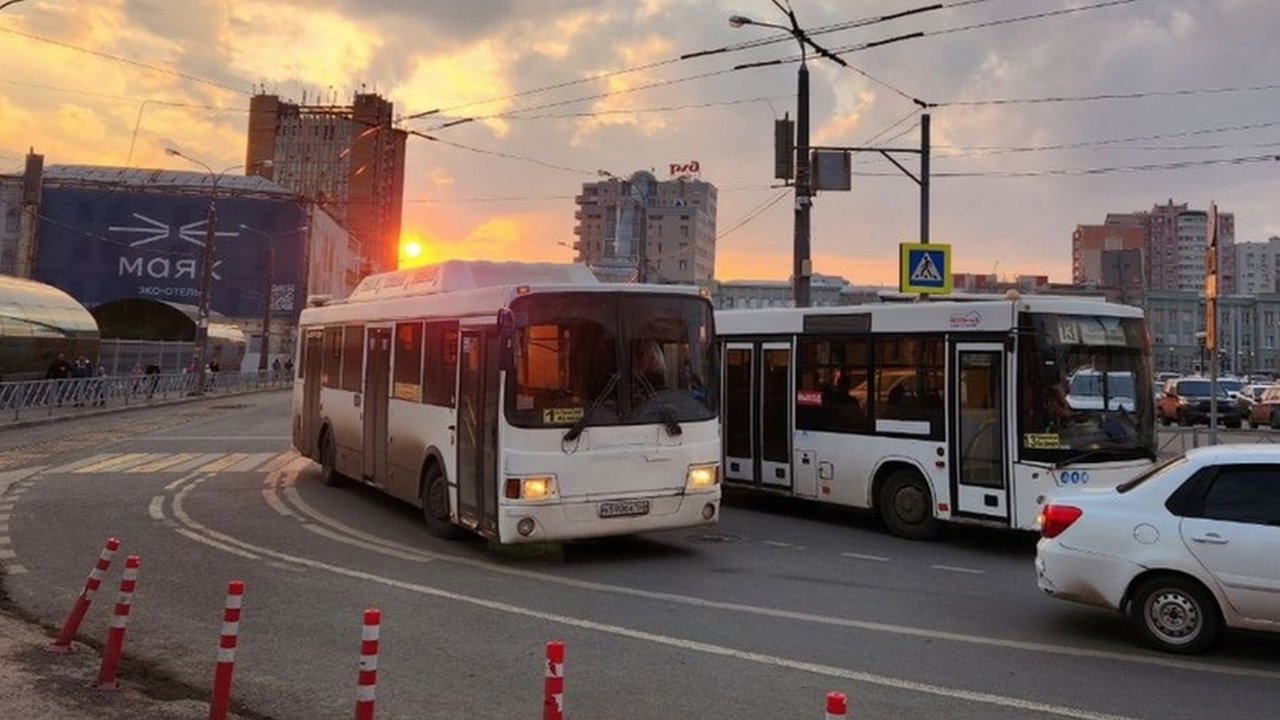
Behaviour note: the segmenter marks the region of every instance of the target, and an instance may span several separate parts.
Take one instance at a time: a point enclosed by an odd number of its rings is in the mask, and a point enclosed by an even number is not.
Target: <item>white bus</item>
[[[705,294],[692,287],[602,284],[581,264],[450,262],[366,277],[347,300],[325,303],[318,299],[300,314],[300,342],[293,399],[293,443],[300,453],[319,462],[326,482],[360,481],[421,508],[429,533],[453,538],[465,529],[501,543],[568,540],[710,524],[718,521],[720,494],[719,363],[713,343],[713,310]]]
[[[953,298],[924,302],[889,302],[855,306],[717,311],[716,324],[723,351],[724,483],[877,511],[891,532],[910,539],[930,539],[947,520],[1033,530],[1046,492],[1063,485],[1108,486],[1131,477],[1155,462],[1154,406],[1151,388],[1150,346],[1141,309],[1088,299],[1050,296]],[[1067,397],[1071,379],[1086,374],[1098,398]]]

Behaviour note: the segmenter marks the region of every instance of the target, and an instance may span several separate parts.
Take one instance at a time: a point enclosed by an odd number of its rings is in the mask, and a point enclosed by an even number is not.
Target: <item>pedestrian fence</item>
[[[1266,428],[1261,428],[1252,430],[1226,429],[1218,428],[1216,442],[1213,431],[1206,427],[1168,427],[1160,428],[1157,434],[1157,454],[1162,458],[1171,457],[1194,448],[1226,443],[1243,444],[1263,444],[1280,442],[1280,432]]]
[[[232,683],[245,585],[242,581],[234,580],[228,583],[216,659],[208,720],[225,720],[231,704]],[[118,689],[117,673],[140,562],[139,556],[130,555],[126,559],[119,592],[102,657],[97,689],[111,691]],[[363,624],[359,647],[354,712],[355,720],[374,720],[381,613],[378,608],[369,608],[363,611]],[[74,651],[71,640],[88,608],[93,592],[98,588],[121,542],[114,537],[108,539],[91,572],[84,588],[77,597],[56,641],[45,649],[51,653],[64,654]],[[543,666],[542,720],[566,720],[565,643],[559,639],[546,642]],[[824,720],[847,720],[847,698],[843,693],[829,692],[824,699]]]
[[[58,415],[73,415],[89,411],[130,406],[206,394],[234,394],[256,389],[290,386],[292,382],[291,374],[283,371],[266,370],[246,372],[209,372],[205,374],[205,386],[199,389],[199,373],[181,373],[110,375],[66,379],[5,382],[0,383],[0,422],[25,420]]]

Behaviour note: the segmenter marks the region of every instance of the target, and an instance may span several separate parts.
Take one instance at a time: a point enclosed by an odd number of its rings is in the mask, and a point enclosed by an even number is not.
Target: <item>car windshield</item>
[[[1218,382],[1219,387],[1229,393],[1238,392],[1242,389],[1244,385],[1243,381],[1236,379],[1219,379]]]
[[[1101,398],[1105,395],[1114,398],[1123,398],[1132,399],[1134,395],[1134,386],[1132,374],[1127,372],[1113,372],[1104,374],[1091,371],[1083,371],[1075,374],[1070,381],[1069,393],[1073,397],[1084,397],[1089,396]]]
[[[1211,396],[1211,382],[1207,379],[1184,379],[1177,382],[1177,395],[1185,397],[1200,397],[1207,398]],[[1227,390],[1219,382],[1218,393],[1218,398],[1228,398]]]

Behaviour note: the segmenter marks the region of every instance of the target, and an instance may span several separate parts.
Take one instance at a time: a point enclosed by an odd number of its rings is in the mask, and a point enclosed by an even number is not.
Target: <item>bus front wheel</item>
[[[940,530],[940,523],[933,513],[931,495],[928,486],[918,473],[908,470],[897,470],[888,476],[881,487],[877,503],[880,516],[892,534],[911,540],[928,540],[936,537]]]
[[[422,509],[424,521],[429,534],[444,539],[455,539],[461,536],[461,528],[451,522],[449,506],[448,487],[443,471],[438,465],[433,464],[425,471],[422,486]]]

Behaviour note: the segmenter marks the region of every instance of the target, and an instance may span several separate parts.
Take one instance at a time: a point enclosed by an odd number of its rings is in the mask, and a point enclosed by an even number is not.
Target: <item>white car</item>
[[[1040,515],[1041,533],[1035,560],[1039,588],[1053,597],[1123,611],[1147,644],[1170,653],[1204,652],[1218,639],[1224,627],[1280,632],[1280,446],[1248,444],[1195,448],[1117,487],[1060,491],[1050,495]]]
[[[1090,369],[1082,369],[1072,375],[1068,385],[1067,403],[1073,410],[1094,411],[1100,410],[1117,411],[1123,410],[1131,412],[1134,410],[1136,393],[1133,373],[1126,371],[1107,371],[1105,378],[1101,372]],[[1104,403],[1104,389],[1108,397]]]

